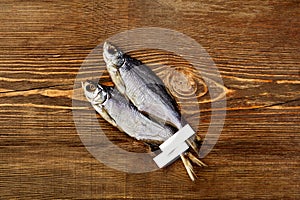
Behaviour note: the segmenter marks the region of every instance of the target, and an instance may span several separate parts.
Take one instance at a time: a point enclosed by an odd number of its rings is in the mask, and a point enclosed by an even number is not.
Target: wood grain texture
[[[0,2],[0,180],[0,198],[5,199],[62,199],[103,199],[131,198],[136,199],[273,199],[300,199],[300,168],[300,91],[300,5],[299,1],[200,1],[175,1],[167,0],[145,1],[140,0],[132,1],[28,1],[7,0]],[[110,36],[128,29],[150,26],[168,28],[179,31],[193,38],[205,48],[216,64],[222,76],[226,90],[227,100],[227,114],[223,131],[215,148],[203,161],[210,166],[206,168],[195,168],[198,178],[194,183],[190,181],[183,166],[179,161],[164,169],[149,173],[137,174],[128,174],[111,169],[98,161],[87,151],[78,136],[73,120],[72,110],[79,109],[72,107],[73,84],[79,69],[83,61],[93,48]],[[141,50],[131,54],[147,63],[163,76],[163,70],[154,67],[158,64],[189,66],[183,59],[167,53],[150,50]],[[99,120],[113,142],[130,151],[143,151],[146,146],[119,133],[98,116]],[[206,97],[199,96],[199,105],[201,109],[201,121],[199,134],[204,136],[210,122],[211,112],[210,104],[203,101]],[[204,91],[205,87],[198,79],[199,89]],[[98,69],[95,65],[95,70],[104,70],[103,62]],[[108,81],[108,73],[103,72],[103,76]],[[82,111],[89,112],[88,107]]]

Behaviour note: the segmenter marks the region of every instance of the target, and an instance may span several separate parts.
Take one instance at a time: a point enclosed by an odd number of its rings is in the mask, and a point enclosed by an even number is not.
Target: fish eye
[[[116,48],[112,47],[110,47],[109,46],[108,51],[110,54],[115,54],[117,52]]]
[[[92,92],[96,90],[96,88],[94,84],[90,84],[86,86],[86,90],[90,92]]]

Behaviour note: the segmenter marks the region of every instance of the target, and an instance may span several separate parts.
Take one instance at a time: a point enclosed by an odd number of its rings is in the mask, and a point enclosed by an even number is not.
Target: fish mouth
[[[86,86],[89,84],[88,80],[84,81],[81,81],[81,85],[83,90],[85,90]]]
[[[93,101],[92,100],[90,97],[90,96],[87,90],[86,89],[86,88],[89,83],[86,81],[81,81],[82,91],[83,89],[84,95],[89,102]]]

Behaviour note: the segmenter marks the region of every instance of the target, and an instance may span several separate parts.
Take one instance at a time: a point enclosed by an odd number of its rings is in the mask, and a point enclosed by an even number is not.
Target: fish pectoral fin
[[[125,84],[118,70],[115,74],[115,84],[121,94],[125,94],[126,90]]]
[[[107,69],[109,70],[108,71],[113,83],[114,83],[119,92],[124,95],[125,93],[125,84],[120,74],[119,70],[114,68],[115,67],[111,67]]]

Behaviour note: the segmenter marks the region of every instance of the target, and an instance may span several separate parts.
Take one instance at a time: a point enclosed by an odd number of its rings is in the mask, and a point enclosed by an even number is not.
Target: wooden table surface
[[[122,1],[29,1],[7,0],[0,2],[0,179],[0,199],[7,199],[77,199],[127,198],[140,199],[263,199],[300,199],[300,50],[300,2],[296,0],[284,1],[192,1],[188,0]],[[120,172],[101,163],[90,154],[81,141],[74,125],[72,101],[74,80],[82,63],[91,50],[111,36],[126,30],[141,27],[160,27],[179,31],[194,39],[205,48],[217,66],[223,79],[227,98],[226,119],[222,133],[215,148],[202,160],[210,166],[206,168],[194,167],[198,178],[194,183],[190,181],[181,162],[177,161],[167,168],[152,172],[137,174]],[[137,152],[141,144],[123,135],[118,139],[118,131],[107,124],[107,134],[112,133],[117,144],[126,149],[137,146]],[[210,121],[211,109],[208,103],[201,103],[201,96],[199,102],[203,108],[199,134],[204,136]],[[144,62],[156,62],[151,53],[141,55],[137,54]],[[157,62],[164,58],[163,54],[157,54]],[[106,124],[100,117],[100,123]]]

